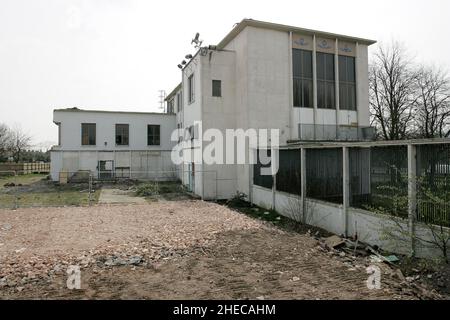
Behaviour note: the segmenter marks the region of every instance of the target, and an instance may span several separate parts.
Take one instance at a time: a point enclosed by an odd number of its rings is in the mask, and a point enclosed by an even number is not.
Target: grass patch
[[[174,193],[184,193],[183,187],[180,183],[176,182],[153,182],[149,183],[145,183],[139,184],[136,188],[136,196],[149,197],[159,195],[169,194]]]
[[[332,235],[331,233],[327,231],[313,226],[307,225],[284,216],[278,213],[277,211],[265,209],[247,202],[244,198],[244,195],[239,195],[227,201],[218,202],[219,203],[239,212],[258,220],[265,221],[269,222],[282,229],[288,231],[290,231],[302,234],[309,232],[316,234],[321,237],[326,237]]]
[[[47,175],[39,174],[29,174],[15,177],[4,177],[0,179],[0,208],[31,207],[73,206],[82,206],[89,205],[88,184],[72,184],[58,185],[45,179]],[[92,195],[93,204],[97,203],[100,195],[100,190],[96,190]],[[4,187],[4,185],[11,182],[17,185],[13,187]]]
[[[89,205],[89,197],[88,192],[73,191],[63,190],[65,191],[43,192],[37,192],[14,194],[0,194],[0,207],[13,208],[17,204],[18,207],[41,207],[64,206],[84,206]],[[100,190],[97,190],[92,196],[93,204],[97,203],[100,194]]]

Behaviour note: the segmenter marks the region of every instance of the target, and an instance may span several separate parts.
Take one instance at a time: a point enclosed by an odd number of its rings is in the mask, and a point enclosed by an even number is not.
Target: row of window
[[[313,66],[312,51],[293,49],[293,83],[294,107],[298,107],[313,108]],[[318,52],[316,55],[317,96],[317,108],[336,109],[335,88],[335,56],[332,54]],[[341,110],[356,110],[356,88],[355,65],[355,58],[346,56],[338,56],[339,66],[339,105]]]
[[[312,51],[297,49],[293,49],[293,93],[294,107],[298,107],[313,108],[313,62]],[[317,107],[325,109],[336,109],[335,77],[335,58],[334,54],[316,52],[317,99]],[[355,58],[347,56],[338,56],[339,70],[339,105],[341,110],[356,110],[356,87],[355,64]],[[187,78],[188,100],[189,105],[195,101],[195,88],[194,73]],[[222,97],[221,86],[221,80],[212,80],[212,97]],[[177,95],[178,103],[178,111],[180,111],[181,101],[181,94]]]
[[[96,146],[96,123],[81,123],[81,144],[85,146]],[[121,146],[129,146],[129,124],[115,124],[115,141],[116,145]],[[151,146],[160,145],[160,125],[147,125],[147,145]]]

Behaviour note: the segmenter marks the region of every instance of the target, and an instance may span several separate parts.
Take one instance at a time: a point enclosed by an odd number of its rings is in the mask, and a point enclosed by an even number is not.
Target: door
[[[112,160],[100,160],[98,163],[98,179],[101,180],[110,180],[114,179],[114,161]]]

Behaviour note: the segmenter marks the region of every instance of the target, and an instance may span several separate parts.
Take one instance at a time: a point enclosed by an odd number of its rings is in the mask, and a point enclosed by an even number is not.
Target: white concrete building
[[[52,178],[57,180],[60,170],[74,172],[79,170],[103,171],[107,175],[139,177],[132,172],[149,177],[148,171],[178,171],[177,175],[190,190],[206,199],[230,198],[239,191],[251,196],[252,168],[250,164],[206,164],[201,161],[187,161],[179,167],[170,162],[170,151],[177,141],[170,141],[172,131],[178,128],[179,141],[193,137],[195,147],[184,150],[183,155],[192,154],[197,150],[203,150],[208,143],[199,137],[199,132],[194,126],[195,122],[201,121],[203,132],[211,128],[220,130],[225,134],[226,129],[280,129],[280,145],[286,145],[290,142],[314,140],[362,140],[370,137],[368,97],[368,47],[375,41],[247,19],[243,19],[217,46],[202,47],[182,68],[181,83],[166,97],[168,114],[88,111],[75,109],[54,110],[54,122],[60,126],[60,143],[52,150]],[[160,145],[148,145],[149,125],[160,126]],[[95,134],[95,141],[90,141],[89,134]],[[128,137],[122,137],[124,129]],[[123,139],[127,139],[127,144],[123,145]]]
[[[212,128],[220,129],[225,133],[225,129],[279,129],[281,146],[293,141],[324,140],[369,140],[373,132],[369,125],[368,80],[368,47],[376,41],[247,19],[243,19],[217,46],[205,47],[198,51],[182,69],[182,82],[168,97],[168,104],[173,105],[177,115],[177,123],[183,133],[193,126],[195,121],[201,121],[203,131]],[[201,163],[187,163],[180,169],[183,173],[183,182],[197,194],[205,198],[228,198],[240,191],[251,196],[251,165],[207,165]],[[207,143],[196,138],[196,148],[204,148]]]
[[[175,126],[176,118],[175,114],[165,113],[120,112],[83,110],[76,108],[54,110],[53,121],[58,127],[58,145],[53,147],[51,153],[51,176],[56,182],[59,178],[59,172],[64,171],[73,174],[79,171],[90,171],[100,178],[118,177],[129,178],[144,178],[176,176],[176,168],[171,161],[170,153],[175,143],[171,141],[171,134]]]

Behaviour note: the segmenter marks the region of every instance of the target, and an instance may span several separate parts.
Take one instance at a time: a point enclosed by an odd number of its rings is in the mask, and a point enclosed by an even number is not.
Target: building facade
[[[203,132],[211,128],[220,130],[225,134],[226,129],[278,129],[280,133],[280,145],[301,141],[353,141],[371,139],[373,132],[369,122],[368,76],[368,47],[375,41],[247,19],[243,19],[217,46],[202,47],[182,69],[182,82],[168,97],[168,103],[175,106],[180,137],[191,131],[196,122],[201,122]],[[237,191],[251,196],[252,165],[248,164],[206,164],[202,161],[190,161],[181,166],[183,181],[197,194],[205,198],[231,198]],[[184,152],[192,153],[197,149],[203,150],[208,143],[194,136],[196,143]]]
[[[368,73],[368,48],[374,41],[248,19],[244,19],[232,29],[218,45],[198,48],[198,52],[181,65],[181,82],[167,97],[167,114],[146,113],[89,111],[76,109],[54,110],[54,121],[59,127],[60,143],[52,150],[52,178],[57,181],[58,171],[92,170],[97,174],[106,171],[107,175],[132,177],[151,176],[150,172],[172,171],[193,192],[205,199],[227,199],[240,192],[251,197],[253,166],[249,161],[239,164],[232,161],[223,163],[204,163],[201,154],[211,141],[202,134],[210,129],[219,130],[226,138],[228,130],[279,129],[279,145],[284,146],[301,141],[357,141],[370,139],[373,132],[369,122]],[[180,153],[183,159],[181,164],[171,162],[170,153],[177,142],[190,141],[190,146],[184,146]],[[246,160],[255,154],[259,146],[246,143]],[[159,134],[159,144],[149,144],[149,136],[153,136]],[[176,139],[171,140],[174,130]]]
[[[58,127],[58,145],[53,147],[51,151],[51,176],[54,181],[58,181],[60,172],[67,172],[72,175],[79,171],[89,171],[99,178],[150,178],[176,175],[177,168],[172,163],[170,154],[175,142],[171,142],[171,135],[175,124],[176,114],[162,113],[120,112],[83,110],[75,108],[54,110],[53,121]]]

